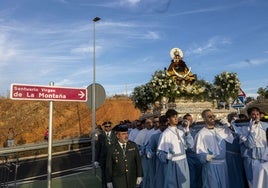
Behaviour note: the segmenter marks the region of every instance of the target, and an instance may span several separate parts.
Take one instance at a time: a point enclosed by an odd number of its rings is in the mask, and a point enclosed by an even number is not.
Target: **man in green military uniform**
[[[106,165],[107,169],[107,188],[132,188],[136,186],[141,184],[142,178],[142,170],[141,161],[137,146],[134,142],[128,140],[128,127],[124,125],[118,125],[115,130],[116,130],[116,134],[118,141],[111,145],[112,146],[108,149]]]
[[[107,121],[102,124],[102,125],[104,129],[101,134],[98,135],[98,138],[95,146],[96,150],[95,157],[96,161],[94,163],[95,167],[99,166],[100,165],[102,173],[102,188],[106,188],[107,184],[106,177],[106,165],[107,151],[111,144],[112,144],[118,141],[115,135],[114,131],[112,131],[112,123],[113,122]]]

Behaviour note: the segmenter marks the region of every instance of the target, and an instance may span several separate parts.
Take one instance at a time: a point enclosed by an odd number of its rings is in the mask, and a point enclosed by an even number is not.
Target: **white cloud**
[[[82,46],[72,49],[71,48],[71,53],[76,54],[83,54],[92,53],[93,51],[93,47],[91,46],[82,45]]]
[[[230,4],[232,5],[228,5],[228,4],[224,6],[220,5],[219,6],[215,6],[207,8],[207,7],[205,8],[201,8],[193,10],[180,11],[180,12],[173,14],[168,15],[171,16],[175,16],[184,15],[197,14],[210,12],[214,12],[225,11],[231,9],[235,9],[241,6],[242,5],[244,5],[244,2],[237,2],[235,3]]]
[[[195,45],[185,52],[190,55],[191,54],[199,54],[199,55],[211,53],[213,51],[221,50],[219,49],[226,45],[231,44],[231,42],[228,38],[215,36],[211,38],[206,42],[206,43],[200,46]]]
[[[54,72],[54,69],[52,68],[48,68],[44,69],[41,69],[40,72],[40,76],[43,76],[48,75],[52,72]]]
[[[160,38],[158,34],[158,33],[152,31],[148,31],[146,35],[145,33],[145,38],[150,39],[159,39]]]
[[[118,30],[119,26],[121,28],[135,28],[139,26],[133,23],[126,22],[122,22],[106,21],[102,21],[100,22],[98,27],[100,28],[105,27],[112,28],[110,27],[115,28]]]
[[[62,79],[64,80],[61,80],[55,83],[55,85],[60,86],[65,86],[72,85],[74,82],[72,80],[66,79]]]
[[[233,69],[243,68],[256,67],[263,65],[268,64],[268,59],[253,59],[251,60],[247,59],[247,60],[236,63],[230,64],[227,66]]]
[[[121,0],[120,2],[123,4],[127,3],[128,4],[131,6],[135,6],[136,5],[140,2],[142,1],[140,0]]]
[[[66,0],[53,0],[60,3],[64,3],[65,4],[69,2]]]
[[[2,62],[1,65],[5,64],[6,63],[17,54],[16,48],[17,46],[17,44],[7,36],[8,35],[2,34],[0,32],[0,61]]]
[[[182,11],[178,13],[170,15],[171,16],[185,15],[194,14],[201,13],[212,12],[219,11],[225,8],[221,7],[210,7],[212,8],[208,8],[200,9],[192,10]]]
[[[110,1],[101,2],[87,3],[83,3],[83,6],[90,6],[103,7],[112,8],[125,7],[132,8],[138,6],[141,1],[142,0],[108,0]]]

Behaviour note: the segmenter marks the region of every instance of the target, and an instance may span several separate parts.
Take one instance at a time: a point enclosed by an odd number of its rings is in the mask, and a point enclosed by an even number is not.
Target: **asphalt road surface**
[[[82,171],[87,168],[91,166],[91,159],[92,157],[90,148],[78,151],[72,151],[65,153],[54,155],[56,154],[52,155],[52,178],[68,174],[71,174],[78,171]],[[18,163],[14,162],[10,165],[10,169],[8,179],[9,182],[17,182],[35,180],[40,180],[47,179],[47,167],[48,159],[46,155],[45,157],[28,159],[23,160],[19,160]]]

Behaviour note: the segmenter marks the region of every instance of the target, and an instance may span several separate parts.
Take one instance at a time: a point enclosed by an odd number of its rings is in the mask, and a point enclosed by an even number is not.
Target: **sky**
[[[225,71],[237,73],[240,81],[242,90],[249,96],[256,97],[258,88],[268,86],[268,0],[262,0],[112,0],[0,0],[0,96],[7,96],[13,83],[48,86],[52,80],[55,86],[86,88],[93,82],[94,46],[95,48],[95,60],[96,82],[102,85],[105,89],[107,97],[117,94],[130,94],[134,88],[150,81],[154,72],[169,67],[171,59],[169,51],[173,48],[180,48],[183,52],[183,58],[187,65],[198,78],[213,83],[215,76]],[[92,22],[95,17],[102,18],[97,22]]]

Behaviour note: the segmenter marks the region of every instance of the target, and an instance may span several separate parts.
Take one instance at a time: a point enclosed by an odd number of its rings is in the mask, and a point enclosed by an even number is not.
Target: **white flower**
[[[199,90],[200,93],[201,91],[201,93],[205,91],[205,87],[201,87]]]

